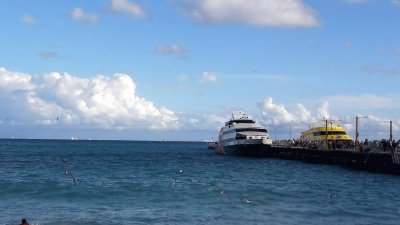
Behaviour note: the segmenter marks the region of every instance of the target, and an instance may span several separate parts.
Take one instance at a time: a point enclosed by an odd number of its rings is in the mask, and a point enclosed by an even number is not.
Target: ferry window
[[[264,128],[240,128],[238,129],[234,129],[222,132],[224,133],[222,134],[228,134],[238,132],[260,132],[265,133],[268,131]]]
[[[267,132],[267,130],[262,128],[243,128],[241,129],[236,129],[236,132],[243,132],[247,131],[262,132]]]
[[[346,135],[346,132],[344,131],[328,131],[328,135]],[[324,131],[320,131],[322,132],[314,132],[313,135],[315,136],[319,136],[326,135],[326,132]]]
[[[255,121],[253,120],[247,120],[241,119],[243,120],[234,120],[231,122],[242,123],[255,123]]]
[[[246,137],[236,137],[236,140],[246,139]]]

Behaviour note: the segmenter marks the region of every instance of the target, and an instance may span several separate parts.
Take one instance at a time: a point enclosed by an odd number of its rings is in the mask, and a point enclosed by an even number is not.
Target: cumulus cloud
[[[166,129],[175,129],[179,127],[179,122],[174,112],[167,108],[163,107],[156,107],[154,103],[136,95],[136,85],[129,75],[123,74],[116,74],[111,77],[101,75],[90,78],[82,78],[76,77],[67,73],[62,74],[55,72],[39,77],[34,77],[31,75],[17,72],[9,71],[4,68],[0,68],[0,97],[3,101],[1,113],[9,112],[7,115],[2,115],[3,118],[11,116],[13,120],[23,122],[24,124],[59,125],[87,126],[92,128],[113,129],[151,129],[155,130]],[[23,110],[16,111],[17,108],[23,108]]]
[[[318,114],[319,115],[324,119],[330,119],[329,106],[329,102],[326,101],[324,102],[319,106],[317,110]]]
[[[262,27],[271,26],[302,27],[314,27],[319,25],[319,21],[317,19],[313,10],[309,7],[303,4],[302,0],[234,0],[236,1],[228,0],[188,0],[185,6],[185,13],[189,16],[200,22],[219,23],[236,23]]]
[[[164,55],[177,55],[181,56],[186,54],[187,52],[187,50],[183,47],[177,44],[173,44],[169,45],[157,45],[155,49],[157,53]]]
[[[83,11],[82,9],[77,7],[71,11],[69,15],[75,20],[83,22],[94,23],[96,23],[98,19],[98,16],[95,14],[88,14],[84,12]]]
[[[366,138],[371,140],[374,139],[389,139],[390,137],[390,119],[384,117],[372,115],[357,115],[361,117],[364,116],[364,118],[360,119],[359,120],[358,131],[359,129],[360,140],[362,140]],[[394,133],[399,131],[400,129],[399,125],[400,125],[399,121],[392,121],[392,132]],[[355,125],[353,125],[350,129],[346,130],[349,132],[354,133],[356,129]]]
[[[4,68],[0,68],[0,93],[12,93],[16,91],[29,91],[34,90],[35,86],[32,82],[32,76],[28,74],[17,72],[12,72],[8,71]]]
[[[209,114],[193,115],[185,114],[187,115],[181,115],[181,117],[180,117],[185,125],[184,129],[201,130],[213,130],[217,131],[224,125],[227,120],[229,120],[229,118],[227,115],[226,117],[213,114]]]
[[[137,4],[131,1],[127,0],[112,0],[110,6],[111,11],[118,13],[124,13],[132,15],[135,17],[139,18],[143,18],[146,17],[146,14],[144,10]]]
[[[217,73],[203,72],[201,81],[199,82],[203,84],[208,83],[217,83],[217,79],[218,77]]]
[[[306,129],[305,125],[311,125],[321,123],[323,119],[327,119],[331,121],[337,122],[344,127],[348,134],[352,135],[354,138],[355,126],[355,118],[357,114],[360,117],[367,117],[359,120],[360,138],[379,139],[389,137],[389,121],[392,120],[394,136],[400,131],[400,119],[378,116],[371,114],[359,115],[355,112],[350,115],[342,114],[336,115],[330,111],[329,106],[337,104],[338,98],[328,98],[320,105],[319,105],[314,114],[303,105],[299,103],[288,105],[274,103],[272,97],[269,97],[257,103],[261,115],[260,122],[268,128],[277,127],[288,133],[290,126],[293,133],[292,137],[296,137],[302,131]],[[358,96],[347,96],[349,102],[355,101],[354,104],[357,104],[363,100],[356,97]],[[341,107],[352,107],[350,105],[340,106]],[[340,101],[345,100],[341,98]],[[366,100],[364,98],[364,105]]]
[[[36,19],[32,16],[30,15],[25,15],[22,17],[22,21],[28,24],[29,24],[33,25],[37,23]]]
[[[287,106],[282,104],[278,104],[274,103],[272,97],[269,97],[257,103],[257,105],[261,112],[261,117],[263,122],[267,125],[274,125],[272,126],[278,125],[304,121],[311,121],[311,113],[305,107],[305,106],[299,103]]]

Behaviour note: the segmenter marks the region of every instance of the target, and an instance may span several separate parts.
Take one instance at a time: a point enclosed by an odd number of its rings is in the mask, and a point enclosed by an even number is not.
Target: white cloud
[[[273,126],[285,134],[284,138],[288,138],[289,128],[290,126],[293,133],[292,137],[296,137],[307,128],[304,124],[312,124],[321,123],[322,119],[321,114],[327,119],[332,121],[336,121],[344,127],[348,134],[354,138],[355,126],[355,122],[356,112],[351,113],[351,115],[345,115],[341,114],[336,115],[329,110],[329,105],[334,105],[339,103],[344,104],[339,106],[340,110],[347,107],[352,108],[349,102],[353,102],[355,109],[363,100],[365,105],[367,105],[371,102],[373,106],[375,100],[379,101],[383,99],[378,97],[375,99],[370,101],[363,98],[366,97],[370,100],[371,95],[367,94],[366,95],[356,96],[345,96],[338,98],[328,98],[316,109],[316,113],[313,115],[305,106],[300,103],[290,105],[278,104],[274,103],[271,96],[257,103],[261,114],[261,118],[259,121],[266,126],[270,131]],[[389,138],[389,121],[392,120],[394,138],[397,138],[400,130],[400,119],[392,118],[370,114],[358,115],[359,116],[367,116],[367,117],[359,120],[360,141],[365,138],[372,139],[376,139]],[[390,104],[386,101],[385,99],[385,104]],[[393,104],[394,100],[390,103]]]
[[[317,110],[318,114],[319,117],[320,115],[322,119],[330,119],[329,107],[329,103],[326,101],[324,102],[323,102]]]
[[[26,23],[31,24],[33,25],[37,23],[36,19],[32,16],[30,15],[25,15],[22,17],[22,21]]]
[[[173,44],[169,45],[157,45],[155,49],[157,53],[164,55],[185,55],[187,52],[187,50],[183,47],[177,44]]]
[[[113,12],[120,13],[125,13],[130,14],[138,18],[142,18],[146,17],[146,14],[144,10],[137,4],[128,0],[112,0],[111,3],[110,8]]]
[[[319,25],[314,12],[311,8],[303,4],[302,0],[217,0],[189,0],[185,8],[185,13],[199,22],[222,23],[236,23],[262,27],[269,26],[307,27],[314,27]]]
[[[12,120],[23,122],[25,124],[59,125],[86,126],[94,128],[113,129],[152,129],[156,130],[165,129],[175,129],[179,127],[179,122],[174,112],[164,107],[156,107],[153,102],[147,100],[136,95],[136,86],[133,80],[127,74],[116,74],[112,77],[102,76],[98,76],[91,78],[79,78],[66,73],[62,74],[55,72],[39,77],[32,77],[31,75],[10,71],[0,67],[0,96],[3,101],[2,108],[4,112],[10,112],[2,117],[12,117]],[[21,108],[24,110],[15,111]]]
[[[400,53],[400,46],[399,44],[395,50],[397,53]],[[400,4],[400,3],[399,2],[399,4]]]
[[[359,137],[362,141],[366,138],[371,140],[375,139],[379,140],[380,139],[389,139],[390,135],[390,119],[383,117],[372,115],[367,115],[366,118],[359,119],[359,123],[358,127],[359,133]],[[393,135],[399,131],[400,129],[399,125],[400,125],[399,121],[392,121],[392,127]],[[354,133],[356,129],[355,125],[353,125],[351,129],[347,129],[348,133]],[[355,119],[353,119],[354,124],[355,123]],[[394,138],[399,138],[395,136],[394,136]]]
[[[201,115],[181,115],[181,118],[186,121],[184,122],[185,126],[184,129],[201,130],[215,130],[217,135],[218,130],[224,125],[227,120],[229,120],[229,117],[225,117],[213,114],[203,114]]]
[[[16,72],[12,72],[8,71],[4,68],[0,68],[0,93],[11,93],[17,91],[28,91],[32,90],[36,87],[35,86],[32,82],[32,76],[28,74]]]
[[[71,13],[70,11],[70,16],[74,19],[78,21],[92,23],[96,23],[98,19],[98,16],[95,14],[88,14],[84,12],[83,11],[82,9],[77,7],[78,8],[73,9]]]
[[[199,82],[203,84],[208,83],[217,83],[217,79],[218,77],[217,73],[203,72],[201,81]]]
[[[268,125],[279,125],[293,123],[305,122],[311,120],[311,113],[305,107],[305,106],[299,103],[287,106],[281,104],[277,104],[273,103],[272,97],[269,97],[257,103],[259,110],[260,108],[262,118],[262,122]]]

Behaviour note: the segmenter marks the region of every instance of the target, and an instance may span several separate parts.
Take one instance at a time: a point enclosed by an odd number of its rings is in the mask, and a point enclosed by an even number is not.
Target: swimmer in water
[[[29,225],[29,224],[25,218],[21,220],[21,224],[19,225]]]

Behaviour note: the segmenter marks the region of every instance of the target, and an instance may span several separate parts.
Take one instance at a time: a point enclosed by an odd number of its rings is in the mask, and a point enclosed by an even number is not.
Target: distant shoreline
[[[190,141],[170,140],[172,141],[166,140],[137,140],[117,139],[77,139],[79,138],[73,139],[56,139],[46,138],[0,138],[0,141],[5,140],[25,141],[29,140],[30,141],[67,141],[86,142],[100,142],[104,141],[104,142],[108,141],[121,142],[157,142],[182,143],[202,143],[205,141]]]

